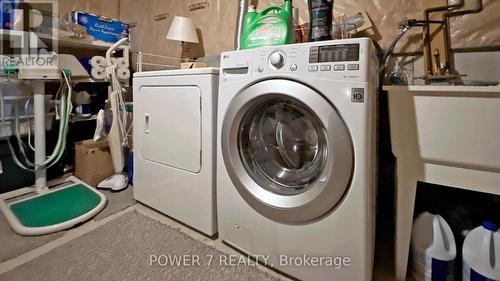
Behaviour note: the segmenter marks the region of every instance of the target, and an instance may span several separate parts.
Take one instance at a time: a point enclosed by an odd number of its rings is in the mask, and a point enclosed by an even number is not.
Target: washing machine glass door
[[[232,180],[242,197],[257,211],[267,217],[280,222],[302,223],[317,219],[331,210],[339,203],[348,188],[353,168],[353,150],[350,136],[345,124],[333,105],[311,88],[296,82],[287,80],[275,79],[257,83],[243,91],[234,98],[229,107],[224,120],[222,132],[222,150],[226,167]]]
[[[244,116],[240,124],[240,130],[238,138],[238,145],[240,156],[246,171],[262,187],[277,194],[286,195],[295,195],[305,192],[322,173],[327,159],[328,152],[325,133],[321,122],[315,113],[303,103],[293,98],[276,96],[265,101],[254,105]]]

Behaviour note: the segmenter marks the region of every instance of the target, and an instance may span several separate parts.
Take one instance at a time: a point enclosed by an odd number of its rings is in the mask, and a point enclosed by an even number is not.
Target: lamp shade
[[[198,36],[193,22],[191,18],[186,17],[176,16],[173,21],[171,25],[167,34],[166,39],[186,42],[195,43],[199,43]]]

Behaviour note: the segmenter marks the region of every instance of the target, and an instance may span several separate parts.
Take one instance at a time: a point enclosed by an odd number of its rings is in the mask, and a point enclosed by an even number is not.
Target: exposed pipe
[[[430,49],[430,41],[428,41],[430,37],[429,29],[431,24],[442,24],[446,30],[444,40],[447,48],[450,48],[449,36],[448,32],[449,24],[449,19],[452,17],[473,13],[477,13],[483,11],[483,5],[482,0],[478,0],[478,4],[474,9],[464,10],[456,10],[464,6],[464,0],[459,0],[459,2],[451,5],[431,8],[425,10],[425,20],[407,19],[403,20],[399,25],[400,32],[398,34],[391,43],[382,57],[381,62],[381,72],[384,72],[390,55],[392,54],[397,43],[411,27],[422,26],[427,37],[424,41],[424,48],[428,49],[430,55],[426,59],[431,59],[432,53]],[[443,16],[443,21],[435,20],[430,20],[429,14],[437,11],[448,11]],[[428,66],[432,67],[432,61],[430,61]],[[448,59],[451,59],[448,54]],[[451,60],[449,60],[450,64]],[[452,65],[450,65],[451,69]]]
[[[445,16],[449,18],[451,17],[463,15],[473,13],[478,13],[482,11],[483,9],[483,5],[482,0],[478,0],[478,4],[474,9],[464,10],[460,10],[447,13]]]
[[[382,57],[381,62],[380,60],[381,66],[381,72],[384,72],[388,62],[388,59],[393,52],[395,47],[398,42],[406,33],[411,27],[412,26],[404,26],[406,27],[402,27],[400,31],[396,37],[393,40],[387,49]]]
[[[234,45],[236,50],[239,50],[241,47],[241,37],[243,32],[244,24],[244,17],[248,10],[249,4],[249,0],[240,0],[239,3],[238,7],[237,22],[234,41]]]
[[[437,12],[443,12],[443,18],[442,23],[443,27],[444,43],[447,49],[445,55],[447,64],[445,67],[449,71],[453,70],[454,67],[452,58],[450,54],[451,44],[449,35],[450,19],[452,17],[459,16],[472,13],[477,13],[482,11],[483,7],[482,0],[478,0],[478,5],[474,9],[462,10],[458,10],[463,8],[465,4],[465,0],[458,0],[457,3],[445,6],[430,8],[425,10],[425,21],[430,22],[430,14]],[[433,73],[432,68],[433,65],[432,60],[432,56],[433,52],[431,49],[431,42],[430,25],[424,25],[424,32],[425,35],[424,40],[424,44],[427,51],[429,55],[425,58],[427,62],[427,73]],[[439,75],[439,73],[435,74],[433,75]]]
[[[432,59],[431,38],[430,29],[430,25],[428,24],[424,26],[424,45],[428,55],[424,58],[427,62],[427,66],[426,73],[433,73],[432,68],[433,64]],[[457,3],[449,5],[437,7],[429,8],[425,10],[424,17],[425,15],[424,21],[429,22],[431,13],[446,11],[450,12],[454,10],[458,9],[464,6],[464,0],[459,0]],[[441,24],[444,25],[443,29],[445,45],[449,48],[449,27],[447,18],[444,15]],[[446,62],[450,61],[449,51],[445,51]]]

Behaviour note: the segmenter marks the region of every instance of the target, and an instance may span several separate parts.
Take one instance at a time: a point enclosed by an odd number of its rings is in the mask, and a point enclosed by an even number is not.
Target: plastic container
[[[452,230],[446,221],[439,215],[435,215],[425,212],[418,216],[414,222],[413,227],[411,240],[412,246],[412,276],[415,281],[454,281],[455,271],[456,245]]]
[[[14,17],[15,9],[18,7],[19,1],[11,0],[13,1],[6,1],[0,0],[1,9],[0,10],[0,28],[3,29],[14,29],[14,22],[15,18]]]
[[[365,20],[361,12],[356,14],[348,17],[344,15],[339,17],[338,16],[338,20],[332,23],[332,32],[331,32],[333,39],[346,39],[350,36],[351,32],[364,25],[365,24]]]
[[[490,222],[484,222],[483,225],[474,229],[466,236],[463,247],[463,262],[462,275],[463,281],[489,281],[491,280],[500,281],[500,233],[498,227],[494,224]]]
[[[133,162],[133,151],[130,151],[128,154],[127,161],[128,159],[128,176],[129,184],[133,184],[134,167]]]
[[[253,7],[250,7],[244,18],[244,26],[241,41],[241,49],[249,49],[264,46],[289,44],[294,42],[294,38],[292,12],[292,0],[285,0],[283,5],[279,6],[272,6],[268,7],[258,14]]]
[[[309,41],[319,41],[332,40],[331,31],[333,16],[333,0],[308,0],[308,5],[310,18],[310,22]]]

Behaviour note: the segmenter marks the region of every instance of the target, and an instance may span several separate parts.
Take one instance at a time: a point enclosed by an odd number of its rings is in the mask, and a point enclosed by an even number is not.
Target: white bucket
[[[500,233],[497,226],[490,222],[484,222],[482,226],[477,227],[470,232],[465,239],[463,247],[463,281],[489,281],[491,280],[500,281]]]
[[[456,245],[452,230],[446,221],[440,216],[424,212],[417,217],[413,224],[412,237],[411,236],[413,261],[411,266],[412,270],[412,276],[415,281],[450,281],[454,280],[454,261],[456,257]]]

